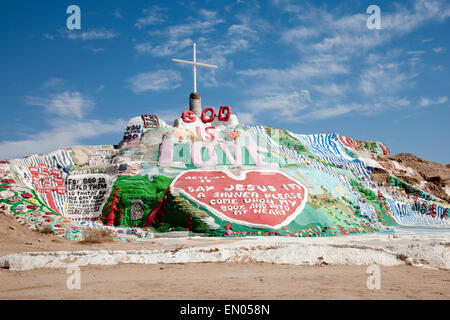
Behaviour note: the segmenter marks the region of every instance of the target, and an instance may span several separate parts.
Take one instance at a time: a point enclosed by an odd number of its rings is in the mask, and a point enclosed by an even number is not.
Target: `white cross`
[[[218,68],[217,66],[213,65],[206,64],[197,62],[196,59],[196,43],[193,43],[193,61],[189,61],[176,59],[172,59],[172,61],[189,64],[192,64],[193,66],[193,80],[194,88],[193,92],[195,93],[197,92],[196,75],[196,66],[199,66],[211,68]]]

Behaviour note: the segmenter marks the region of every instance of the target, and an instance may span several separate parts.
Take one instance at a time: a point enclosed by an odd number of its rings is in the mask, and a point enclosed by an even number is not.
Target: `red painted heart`
[[[184,195],[189,199],[205,208],[218,217],[224,220],[253,227],[278,229],[290,223],[302,211],[307,199],[307,191],[305,187],[282,172],[269,170],[251,170],[241,172],[240,176],[236,176],[227,171],[188,170],[176,177],[171,184],[171,192],[178,192]]]

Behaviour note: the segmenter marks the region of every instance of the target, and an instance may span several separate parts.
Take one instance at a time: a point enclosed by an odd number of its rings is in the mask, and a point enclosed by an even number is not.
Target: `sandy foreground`
[[[84,244],[34,232],[19,224],[13,219],[3,216],[0,222],[0,276],[0,299],[216,299],[450,299],[450,238],[449,234],[403,235],[397,236],[381,235],[296,239],[284,237],[270,238],[199,238],[155,239],[142,243],[131,243],[109,242],[97,244]],[[80,271],[80,289],[69,290],[67,284],[73,274],[68,272],[75,265]],[[376,265],[379,269],[380,289],[369,289],[372,277],[367,267]]]
[[[450,299],[450,271],[425,269],[412,266],[380,267],[380,289],[368,289],[367,282],[369,275],[365,266],[302,266],[255,263],[240,264],[236,263],[193,263],[191,264],[171,264],[147,265],[125,264],[110,266],[89,266],[80,268],[80,289],[68,290],[66,284],[70,275],[63,269],[41,269],[30,271],[18,271],[0,270],[0,299],[152,299],[271,299],[405,299]]]

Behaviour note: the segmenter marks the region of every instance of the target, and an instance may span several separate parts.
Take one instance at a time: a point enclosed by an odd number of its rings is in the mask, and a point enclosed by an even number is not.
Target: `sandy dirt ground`
[[[170,250],[182,247],[178,238],[155,238],[142,242],[122,242],[116,241],[112,242],[94,243],[85,244],[78,241],[68,240],[52,235],[45,234],[30,230],[28,227],[20,224],[11,216],[0,214],[0,256],[16,253],[25,252],[73,251],[94,250],[117,250],[164,249]],[[186,240],[184,245],[190,247],[201,246],[205,244],[214,244],[215,241],[210,238],[195,238]],[[215,242],[223,243],[228,241],[233,242],[237,240],[230,237],[230,239],[221,238]]]
[[[4,269],[0,270],[0,299],[163,299],[271,299],[405,299],[450,299],[450,271],[425,269],[411,266],[380,267],[380,289],[368,290],[367,285],[368,275],[367,267],[355,266],[300,266],[259,263],[242,264],[226,263],[198,263],[196,264],[172,264],[140,265],[124,264],[112,266],[88,266],[80,268],[80,289],[67,290],[67,281],[70,276],[65,269],[42,269],[30,271],[11,271]]]
[[[422,268],[411,266],[381,267],[381,289],[369,290],[367,286],[368,275],[367,267],[346,265],[300,266],[263,263],[189,263],[185,264],[162,264],[148,265],[122,264],[110,266],[89,265],[81,268],[81,289],[69,290],[66,283],[70,276],[65,269],[40,269],[29,271],[14,271],[0,268],[0,299],[203,299],[404,299],[450,299],[450,271]],[[83,250],[128,249],[132,250],[145,249],[171,249],[180,247],[180,239],[153,239],[144,243],[130,243],[110,242],[98,244],[83,244],[32,231],[16,222],[12,217],[0,215],[0,257],[11,253],[68,250],[72,251]],[[239,241],[235,239],[207,239],[195,238],[183,240],[185,246],[192,247],[208,244]]]

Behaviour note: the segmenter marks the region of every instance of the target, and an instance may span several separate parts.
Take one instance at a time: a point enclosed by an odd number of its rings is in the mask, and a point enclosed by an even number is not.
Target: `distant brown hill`
[[[424,160],[414,155],[407,153],[400,153],[396,155],[390,155],[380,156],[377,160],[392,164],[396,169],[391,171],[399,178],[410,184],[418,187],[448,202],[450,201],[450,195],[445,191],[450,189],[450,164],[445,165],[431,161]],[[372,173],[372,178],[378,182],[386,180],[389,174],[386,170],[380,169],[375,169]]]

